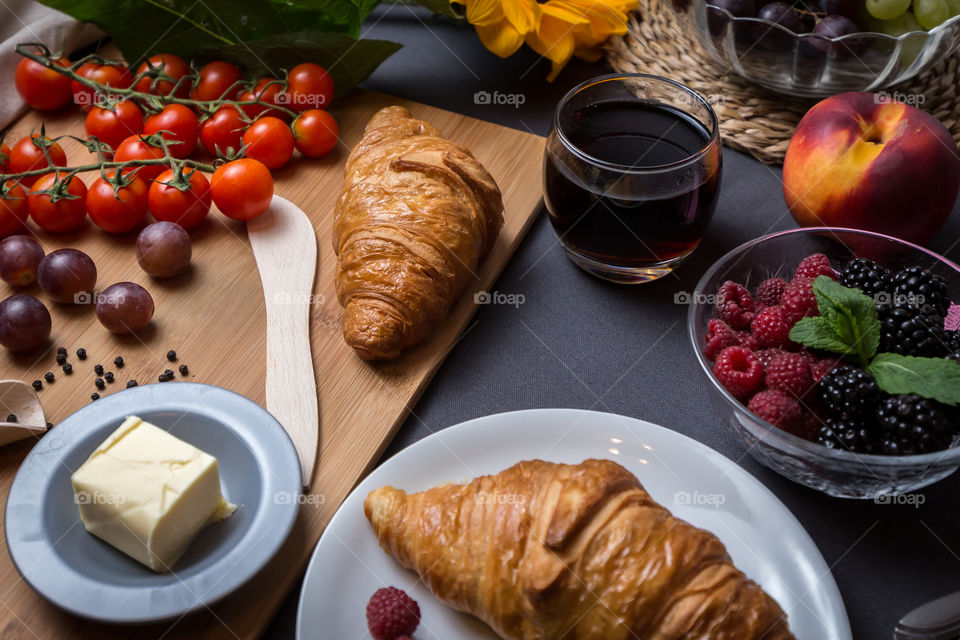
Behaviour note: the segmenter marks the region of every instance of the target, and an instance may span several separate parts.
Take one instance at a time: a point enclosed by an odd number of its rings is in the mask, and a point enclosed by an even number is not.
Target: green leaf
[[[465,7],[463,3],[452,4],[450,0],[413,0],[413,3],[426,7],[434,13],[444,15],[462,21],[465,17]]]
[[[790,339],[809,348],[821,349],[846,355],[849,351],[847,343],[840,338],[833,324],[822,317],[805,317],[795,324],[789,334]]]
[[[847,351],[856,355],[863,365],[879,350],[881,327],[874,301],[859,290],[845,287],[827,276],[820,276],[814,281],[813,290],[816,296],[821,317],[833,326],[839,339],[847,346]]]
[[[915,394],[954,406],[960,403],[960,363],[940,358],[927,358],[908,356],[890,353],[882,353],[877,355],[867,367],[867,371],[874,377],[881,390],[891,394]]]

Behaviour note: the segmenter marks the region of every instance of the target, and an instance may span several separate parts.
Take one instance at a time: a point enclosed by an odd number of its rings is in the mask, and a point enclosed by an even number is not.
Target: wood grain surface
[[[326,523],[352,487],[378,457],[474,314],[474,291],[489,290],[532,221],[540,203],[543,138],[385,95],[358,91],[338,101],[332,111],[341,126],[341,145],[325,159],[313,160],[298,158],[274,173],[278,193],[306,211],[317,232],[319,263],[314,292],[311,333],[320,415],[319,461],[310,490],[315,497],[302,506],[292,535],[273,562],[240,591],[205,611],[170,623],[128,630],[94,624],[68,615],[41,599],[20,579],[0,538],[0,637],[5,640],[71,638],[256,638],[274,613],[305,564]],[[334,294],[335,257],[331,241],[333,206],[342,186],[343,164],[350,147],[360,139],[364,125],[375,111],[392,103],[406,106],[413,114],[434,124],[445,136],[470,148],[496,179],[504,194],[505,225],[496,245],[483,264],[475,287],[466,293],[430,341],[392,362],[372,366],[356,357],[341,339],[341,311]],[[113,237],[93,227],[63,235],[37,234],[46,251],[72,246],[88,252],[98,265],[100,289],[120,281],[140,282],[152,293],[157,306],[153,325],[136,337],[111,337],[96,320],[92,305],[50,305],[54,326],[49,352],[22,357],[0,352],[0,377],[31,381],[52,370],[58,379],[39,393],[48,420],[55,424],[88,402],[95,389],[93,366],[100,363],[117,378],[102,394],[121,392],[129,379],[152,384],[163,371],[187,363],[190,381],[220,385],[265,404],[265,307],[258,274],[244,226],[215,213],[193,232],[194,258],[192,270],[169,281],[152,280],[137,267],[134,252],[135,233]],[[0,488],[4,502],[17,467],[30,448],[33,438],[0,448]],[[83,135],[82,113],[71,110],[44,117],[49,135]],[[40,124],[39,114],[29,113],[13,126],[7,140],[14,141]],[[67,377],[54,362],[56,346],[67,347],[75,372]],[[87,160],[87,153],[77,142],[63,142],[72,165]],[[365,602],[342,603],[361,616]],[[170,348],[180,356],[175,366],[164,358]],[[90,354],[82,363],[73,353],[81,346]],[[111,363],[120,354],[126,365],[119,370]],[[0,296],[10,292],[0,283]],[[7,412],[0,397],[0,414]]]

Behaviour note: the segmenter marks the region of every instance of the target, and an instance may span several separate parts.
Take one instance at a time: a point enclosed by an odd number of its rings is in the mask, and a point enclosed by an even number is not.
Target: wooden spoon
[[[266,407],[284,427],[293,441],[299,456],[303,485],[309,487],[315,466],[319,436],[318,396],[314,371],[310,338],[310,320],[317,260],[316,235],[312,224],[303,211],[282,197],[274,196],[269,209],[264,214],[247,222],[248,234],[257,264],[264,293],[267,321],[266,350]]]
[[[46,432],[46,422],[40,401],[32,387],[28,384],[20,380],[0,380],[0,427],[0,446],[32,436],[37,437]],[[6,417],[11,414],[15,415],[19,420],[15,423],[6,421]]]

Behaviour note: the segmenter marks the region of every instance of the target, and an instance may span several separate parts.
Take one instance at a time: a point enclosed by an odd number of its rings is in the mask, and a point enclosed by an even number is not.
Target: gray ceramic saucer
[[[44,598],[78,616],[111,623],[146,623],[169,619],[209,605],[234,591],[257,573],[279,549],[292,528],[300,501],[300,469],[294,446],[281,425],[263,408],[243,396],[218,387],[189,383],[151,384],[117,392],[90,404],[65,419],[38,442],[21,465],[9,493],[5,515],[6,541],[12,560],[26,581]],[[224,496],[239,507],[232,517],[204,528],[169,574],[156,574],[85,531],[73,497],[70,475],[128,415],[137,415],[218,458]]]

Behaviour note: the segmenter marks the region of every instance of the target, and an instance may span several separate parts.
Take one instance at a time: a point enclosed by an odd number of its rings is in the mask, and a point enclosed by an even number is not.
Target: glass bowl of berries
[[[812,0],[809,4],[764,0],[698,0],[688,3],[675,0],[673,7],[679,7],[702,47],[718,62],[760,86],[795,96],[822,97],[846,91],[878,91],[909,80],[949,54],[960,37],[960,0]],[[895,94],[887,97],[893,100],[917,97]]]
[[[716,409],[754,458],[793,481],[838,497],[869,498],[911,491],[942,479],[960,468],[960,305],[960,266],[921,247],[883,235],[858,230],[812,227],[776,233],[748,242],[725,255],[706,272],[698,284],[688,316],[689,335]]]

